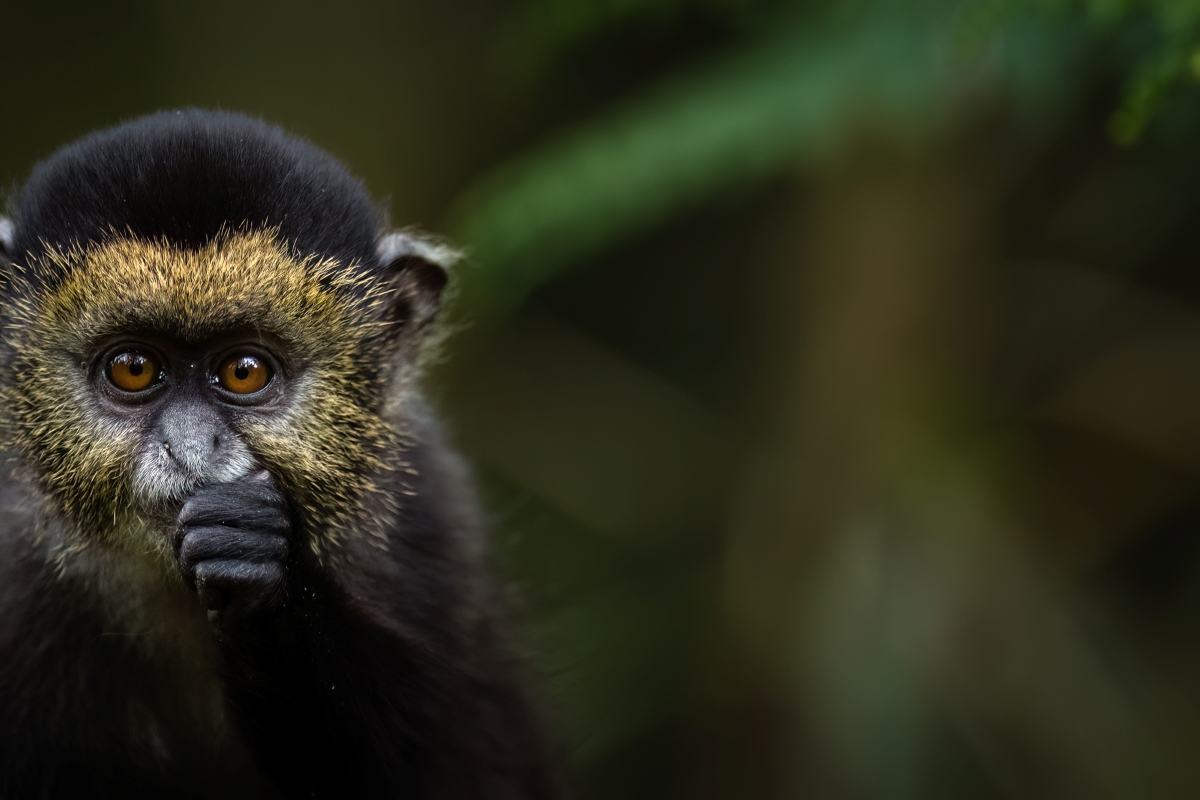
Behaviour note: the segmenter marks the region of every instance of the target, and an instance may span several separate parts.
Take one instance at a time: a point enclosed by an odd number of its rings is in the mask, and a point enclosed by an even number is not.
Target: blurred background
[[[259,114],[336,153],[390,207],[394,223],[449,236],[472,254],[458,270],[447,338],[426,382],[453,438],[473,462],[491,523],[494,559],[513,584],[524,644],[536,663],[578,798],[1157,798],[1200,797],[1200,6],[1181,0],[892,0],[404,0],[109,2],[4,4],[6,79],[0,140],[0,180],[12,187],[57,146],[93,129],[157,109],[195,105]]]

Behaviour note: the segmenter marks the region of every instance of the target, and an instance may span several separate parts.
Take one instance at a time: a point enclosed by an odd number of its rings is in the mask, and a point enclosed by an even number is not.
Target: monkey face
[[[35,268],[41,281],[19,293],[14,309],[21,335],[11,342],[14,369],[5,390],[12,413],[13,443],[27,456],[50,494],[89,537],[106,536],[131,514],[146,520],[170,515],[190,492],[266,469],[295,506],[299,516],[334,532],[357,514],[379,468],[401,469],[402,434],[380,415],[383,387],[389,382],[388,313],[402,290],[349,264],[296,258],[268,231],[224,235],[201,249],[188,250],[121,237],[84,250],[52,254]]]
[[[289,382],[293,371],[278,353],[286,352],[280,344],[268,349],[259,335],[197,346],[148,336],[102,348],[90,372],[97,412],[107,416],[137,439],[132,481],[133,494],[139,505],[170,511],[198,487],[236,481],[259,467],[241,432],[246,416],[269,417],[287,410],[291,396]]]

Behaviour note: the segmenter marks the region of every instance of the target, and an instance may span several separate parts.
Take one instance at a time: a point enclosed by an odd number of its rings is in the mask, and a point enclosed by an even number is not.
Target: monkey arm
[[[186,503],[180,515],[179,562],[182,574],[199,591],[224,652],[230,709],[263,765],[291,796],[394,796],[403,789],[417,796],[488,797],[505,787],[522,786],[525,797],[556,797],[553,777],[540,773],[545,751],[516,667],[497,633],[494,616],[479,613],[479,598],[462,598],[463,588],[481,585],[470,561],[447,547],[450,537],[434,507],[413,502],[401,513],[387,551],[354,536],[335,559],[319,562],[306,547],[295,546],[283,500],[272,484],[259,478],[202,489]],[[475,609],[471,616],[455,609]]]
[[[217,629],[225,659],[227,696],[231,710],[260,762],[288,796],[343,797],[390,797],[407,790],[419,798],[437,755],[436,707],[443,698],[435,673],[416,647],[356,606],[332,575],[321,570],[290,566],[288,601],[268,613],[222,621]]]

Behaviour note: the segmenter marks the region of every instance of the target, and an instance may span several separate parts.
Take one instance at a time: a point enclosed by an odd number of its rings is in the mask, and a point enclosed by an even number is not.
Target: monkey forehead
[[[268,332],[302,349],[320,350],[341,339],[346,344],[371,337],[385,289],[365,271],[329,260],[297,259],[269,230],[225,235],[196,250],[127,237],[113,238],[84,250],[48,253],[46,263],[38,264],[45,288],[17,302],[17,312],[31,328],[53,333],[64,348],[85,347],[98,340],[128,330],[149,330],[187,342],[204,341],[225,332],[247,328]]]

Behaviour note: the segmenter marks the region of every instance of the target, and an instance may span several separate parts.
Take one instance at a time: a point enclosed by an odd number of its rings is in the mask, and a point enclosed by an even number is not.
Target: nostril
[[[220,435],[214,435],[213,440],[213,446],[214,450],[219,448],[220,444]]]

